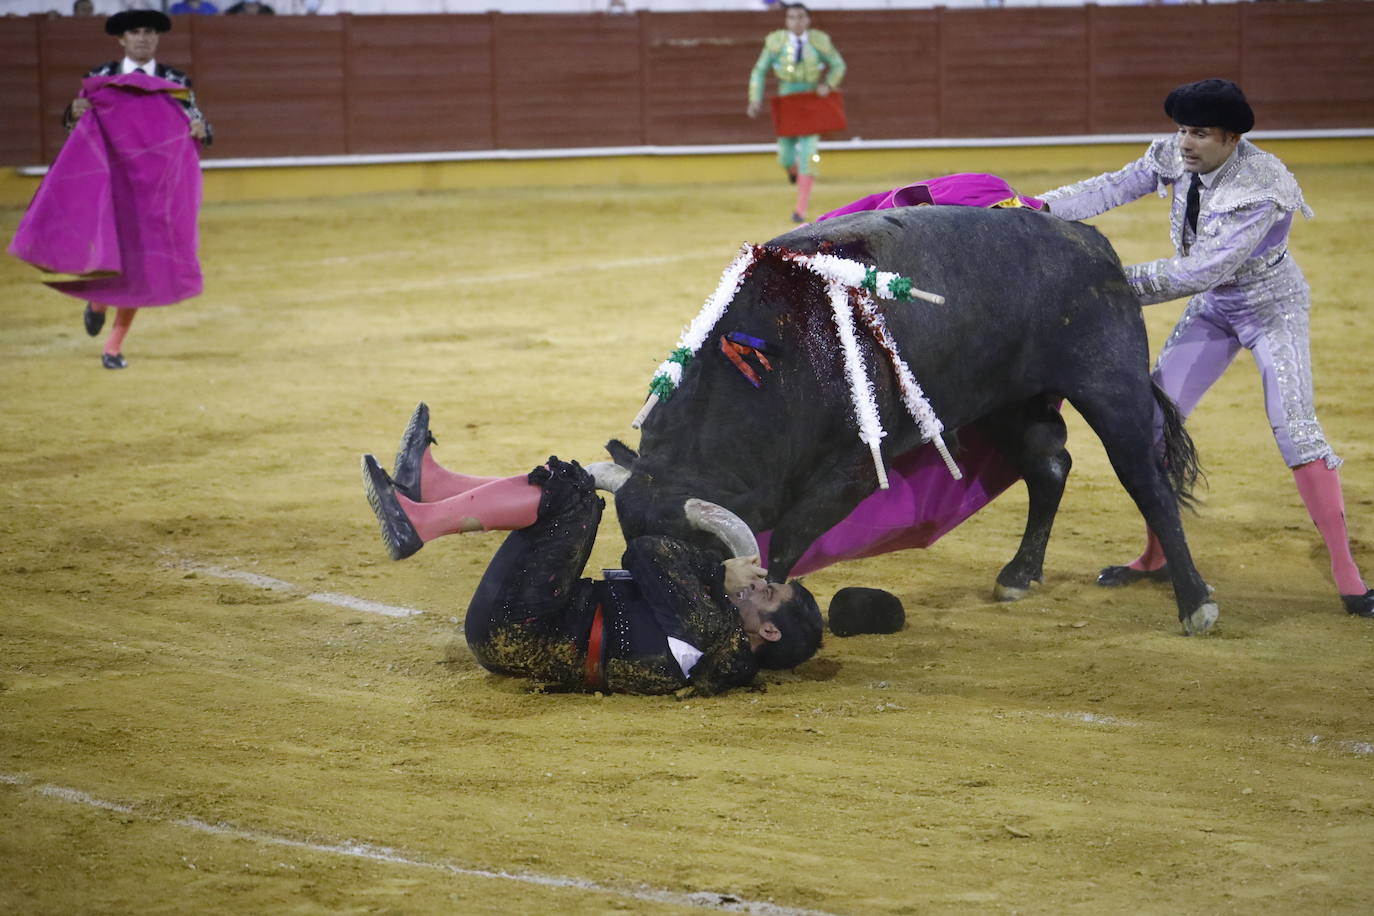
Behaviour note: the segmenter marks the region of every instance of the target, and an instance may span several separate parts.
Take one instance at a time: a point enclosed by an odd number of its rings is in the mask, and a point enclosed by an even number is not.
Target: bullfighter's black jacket
[[[641,694],[667,694],[689,685],[708,695],[751,683],[758,669],[738,615],[725,593],[720,558],[680,540],[657,536],[638,537],[628,544],[622,558],[624,571],[610,571],[603,581],[580,577],[590,553],[604,506],[589,476],[580,467],[550,458],[549,466],[531,471],[530,481],[543,487],[538,519],[532,526],[511,533],[490,564],[468,609],[464,632],[478,662],[493,672],[529,678],[555,690],[600,690]],[[704,653],[685,677],[668,644],[671,635]],[[601,650],[588,662],[588,651],[599,642]],[[600,609],[599,639],[593,635]]]
[[[205,147],[213,143],[213,130],[211,124],[198,107],[190,78],[184,71],[156,62],[153,76],[185,87],[189,91],[186,99],[176,99],[186,112],[189,120],[200,120],[205,126],[206,135],[202,142]],[[122,59],[105,63],[87,72],[83,78],[99,76],[116,76],[122,72]],[[69,103],[63,114],[63,126],[70,131],[76,122]]]

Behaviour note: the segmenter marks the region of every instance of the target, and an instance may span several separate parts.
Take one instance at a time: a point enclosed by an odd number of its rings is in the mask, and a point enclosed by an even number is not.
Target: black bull
[[[1019,597],[1041,578],[1044,553],[1070,465],[1057,401],[1070,402],[1103,442],[1110,463],[1164,548],[1185,633],[1205,632],[1216,619],[1217,609],[1191,559],[1178,512],[1197,473],[1196,457],[1176,409],[1149,378],[1148,341],[1139,304],[1108,241],[1093,228],[1028,210],[921,207],[861,213],[797,229],[768,243],[767,247],[841,256],[909,277],[917,288],[946,296],[946,304],[881,301],[888,330],[948,433],[976,422],[1023,476],[1029,493],[1029,515],[1020,549],[998,576],[1000,597]],[[782,258],[765,256],[754,264],[724,315],[685,369],[679,391],[653,409],[643,426],[639,454],[615,500],[625,537],[654,533],[702,540],[683,515],[683,501],[696,496],[736,512],[754,531],[773,530],[767,565],[770,577],[781,582],[815,537],[839,522],[878,485],[868,447],[861,442],[825,283],[805,268]],[[890,363],[860,326],[857,337],[874,386],[888,459],[921,445],[921,434],[906,410]],[[756,389],[719,350],[719,337],[734,330],[769,341],[772,366]],[[1152,444],[1156,408],[1165,416],[1164,452]]]

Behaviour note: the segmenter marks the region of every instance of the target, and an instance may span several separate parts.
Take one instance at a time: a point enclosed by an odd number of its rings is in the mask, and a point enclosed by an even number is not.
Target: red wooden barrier
[[[426,151],[736,143],[770,140],[769,121],[744,117],[747,77],[765,33],[782,25],[776,13],[703,12],[623,15],[541,15],[180,17],[160,46],[158,59],[189,71],[218,136],[211,158]],[[814,25],[830,32],[850,65],[845,87],[851,135],[872,139],[1005,137],[1132,133],[1166,130],[1161,98],[1174,84],[1209,76],[1233,77],[1245,87],[1264,129],[1374,128],[1374,2],[1116,7],[817,11]],[[119,48],[94,19],[0,18],[0,165],[49,162],[64,140],[58,117],[88,68],[117,56]],[[1187,35],[1207,35],[1206,54],[1179,52]]]

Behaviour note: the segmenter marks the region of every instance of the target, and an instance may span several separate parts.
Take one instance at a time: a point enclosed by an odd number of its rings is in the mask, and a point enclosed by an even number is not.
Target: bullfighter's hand
[[[821,83],[817,86],[816,93],[819,97],[828,96],[832,87],[826,83]]]
[[[204,140],[207,135],[206,127],[203,121],[199,119],[195,119],[190,122],[190,135],[197,140]]]
[[[747,115],[750,119],[757,117],[761,109],[761,102],[749,102],[747,109]]]
[[[727,559],[722,563],[725,569],[724,584],[726,592],[732,594],[745,590],[757,583],[766,583],[767,571],[759,565],[761,558],[757,555]]]
[[[79,119],[85,112],[91,108],[91,103],[89,99],[85,98],[77,98],[71,103],[70,110],[73,119]]]

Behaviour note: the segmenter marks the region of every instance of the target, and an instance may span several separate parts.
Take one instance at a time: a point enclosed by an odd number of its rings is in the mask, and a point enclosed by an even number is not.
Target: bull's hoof
[[[995,599],[1000,602],[1010,602],[1020,600],[1030,594],[1031,589],[1028,587],[1024,587],[1005,585],[999,582],[995,584],[994,593]]]
[[[1185,636],[1201,635],[1207,633],[1215,624],[1219,616],[1219,609],[1215,602],[1208,601],[1197,608],[1192,613],[1180,618]]]

